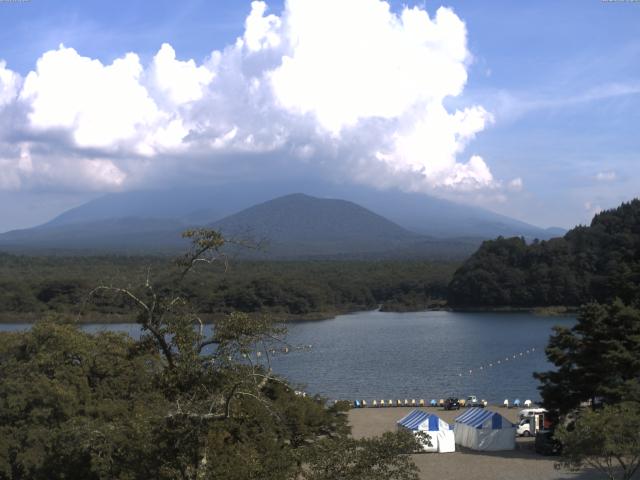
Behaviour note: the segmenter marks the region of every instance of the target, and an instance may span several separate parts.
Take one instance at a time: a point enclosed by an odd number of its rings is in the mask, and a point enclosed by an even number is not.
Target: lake
[[[440,399],[451,395],[463,397],[473,394],[494,403],[501,403],[505,398],[538,400],[537,382],[532,376],[533,371],[544,371],[552,367],[546,360],[544,350],[554,325],[572,326],[576,319],[569,317],[550,317],[521,313],[464,313],[437,311],[402,313],[367,311],[337,317],[331,320],[288,324],[288,341],[292,346],[312,344],[312,349],[291,349],[290,353],[275,356],[271,361],[275,371],[309,393],[318,393],[330,399],[365,399],[369,402],[374,399]],[[89,331],[109,329],[127,332],[136,338],[140,332],[136,324],[90,325],[82,327]],[[0,324],[0,331],[28,328],[28,324]]]

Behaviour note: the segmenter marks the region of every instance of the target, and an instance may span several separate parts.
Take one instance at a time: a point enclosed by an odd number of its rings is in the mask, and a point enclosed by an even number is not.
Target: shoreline
[[[526,313],[541,316],[570,316],[579,313],[579,307],[558,306],[546,307],[452,307],[445,305],[440,305],[416,309],[411,308],[401,309],[385,309],[384,303],[372,308],[364,306],[353,306],[325,311],[312,312],[305,314],[295,314],[279,312],[248,312],[248,316],[270,316],[274,322],[288,324],[332,320],[339,316],[356,313],[379,311],[387,313],[408,313],[445,311],[459,313]],[[103,324],[136,323],[134,314],[124,314],[116,313],[102,314],[95,311],[80,315],[76,313],[45,312],[41,313],[33,312],[18,313],[14,312],[0,312],[0,324],[32,324],[43,319],[59,319],[66,322],[81,324]],[[227,313],[220,312],[212,314],[202,314],[206,322],[227,315]]]

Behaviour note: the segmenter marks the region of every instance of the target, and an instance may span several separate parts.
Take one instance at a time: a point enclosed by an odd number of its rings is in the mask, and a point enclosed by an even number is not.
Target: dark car
[[[554,431],[552,430],[540,430],[536,433],[535,442],[535,449],[536,453],[543,455],[558,455],[561,453],[562,447],[561,443],[553,437]]]
[[[444,405],[444,409],[447,410],[456,410],[460,409],[460,404],[458,399],[453,397],[452,397],[445,399]]]

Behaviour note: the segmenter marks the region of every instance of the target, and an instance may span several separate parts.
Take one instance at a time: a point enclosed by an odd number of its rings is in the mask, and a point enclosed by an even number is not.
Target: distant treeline
[[[349,311],[374,308],[381,304],[384,310],[402,311],[417,310],[444,303],[448,285],[458,264],[453,263],[393,261],[348,261],[254,262],[232,260],[226,270],[222,264],[198,265],[196,274],[183,283],[181,294],[195,304],[201,313],[212,314],[234,311],[270,313],[282,318],[310,318],[327,316]],[[173,284],[178,271],[169,258],[112,256],[90,257],[35,257],[0,254],[0,315],[5,321],[37,318],[46,313],[73,315],[82,310],[84,320],[108,319],[131,311],[128,299],[103,293],[95,295],[87,302],[88,294],[97,286],[113,286],[139,291],[148,279],[159,292]]]
[[[449,287],[448,302],[453,307],[534,307],[555,305],[576,306],[592,301],[607,302],[617,297],[628,303],[640,302],[640,200],[636,199],[615,209],[602,212],[594,217],[590,226],[579,226],[568,232],[564,237],[528,244],[522,238],[501,238],[484,242],[478,251],[464,263],[456,273]]]

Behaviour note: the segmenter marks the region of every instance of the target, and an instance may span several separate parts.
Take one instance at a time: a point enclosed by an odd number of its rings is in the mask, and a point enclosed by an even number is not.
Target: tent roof
[[[487,429],[489,427],[488,423],[490,420],[492,429],[509,428],[514,427],[514,425],[497,412],[474,407],[469,409],[468,411],[455,418],[455,422],[464,424],[476,428],[482,428],[486,425]]]
[[[411,430],[416,430],[427,421],[428,425],[428,431],[437,431],[441,430],[441,425],[447,429],[449,429],[449,425],[440,419],[437,415],[419,410],[412,410],[408,415],[397,421],[397,424]]]

